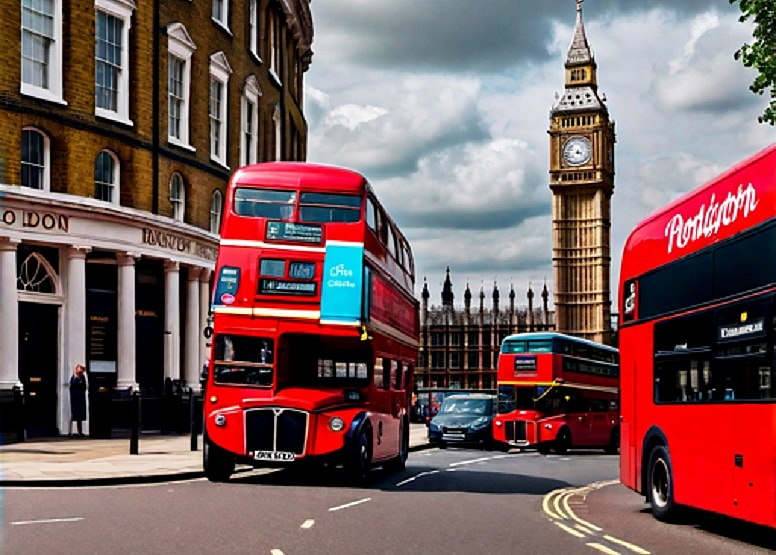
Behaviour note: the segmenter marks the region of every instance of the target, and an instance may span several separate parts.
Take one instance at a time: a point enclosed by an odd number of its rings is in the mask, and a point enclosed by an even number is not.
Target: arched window
[[[178,172],[172,174],[170,185],[170,202],[172,206],[173,218],[179,221],[184,221],[185,211],[185,188],[183,178]]]
[[[212,192],[210,208],[210,233],[220,233],[220,226],[223,207],[223,196],[220,190],[216,190]]]
[[[118,190],[119,186],[119,162],[115,155],[107,150],[103,150],[96,156],[94,175],[94,198],[100,200],[112,203],[118,204],[119,198]]]
[[[49,190],[49,181],[50,171],[49,162],[50,158],[49,151],[49,139],[45,134],[35,128],[27,127],[22,130],[21,151],[21,186],[42,190]]]

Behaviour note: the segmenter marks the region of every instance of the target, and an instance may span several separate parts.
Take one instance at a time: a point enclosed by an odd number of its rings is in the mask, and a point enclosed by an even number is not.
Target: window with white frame
[[[223,195],[220,190],[214,190],[211,196],[210,211],[210,232],[218,234],[220,231],[220,226],[223,207]]]
[[[229,0],[212,0],[212,19],[228,30],[228,16]]]
[[[50,158],[50,149],[48,137],[38,129],[27,127],[22,130],[21,145],[21,186],[42,190],[49,190],[50,166],[49,162]]]
[[[94,181],[95,185],[94,194],[95,199],[117,204],[119,203],[119,163],[117,157],[111,152],[104,150],[99,152],[95,160]]]
[[[258,143],[258,98],[262,94],[256,76],[252,75],[246,79],[242,98],[241,117],[241,149],[240,153],[241,165],[256,163],[257,159]]]
[[[21,93],[64,104],[62,81],[62,0],[21,0]]]
[[[183,178],[180,173],[176,172],[172,174],[170,185],[170,201],[172,208],[172,216],[175,220],[184,221],[185,213],[185,187]]]
[[[218,52],[210,57],[209,117],[210,127],[210,133],[211,159],[227,168],[227,147],[226,143],[227,131],[227,96],[229,75],[232,71],[223,52]]]
[[[258,44],[259,36],[258,21],[259,17],[258,10],[258,0],[249,0],[249,51],[260,61]]]
[[[168,48],[168,142],[175,145],[191,149],[189,128],[191,67],[191,60],[196,47],[184,26],[178,22],[167,25]]]
[[[280,84],[280,77],[278,60],[279,56],[278,51],[278,42],[279,32],[275,13],[270,5],[267,12],[267,25],[268,31],[267,42],[268,46],[269,70],[270,75]]]
[[[131,25],[131,17],[136,5],[130,0],[96,0],[95,35],[95,115],[111,119],[128,125],[132,125],[129,115],[129,32]]]

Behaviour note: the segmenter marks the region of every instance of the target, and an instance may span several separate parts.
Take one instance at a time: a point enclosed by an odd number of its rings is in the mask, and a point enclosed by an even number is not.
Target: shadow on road
[[[373,469],[365,486],[355,486],[342,468],[310,470],[286,469],[264,475],[249,475],[231,480],[232,482],[247,485],[320,487],[329,488],[358,487],[365,490],[373,489],[396,492],[451,492],[489,494],[525,494],[544,495],[553,490],[570,486],[569,482],[532,475],[509,474],[473,470],[469,468],[449,469],[440,469],[433,467],[414,466],[402,472],[389,472],[382,469]]]
[[[697,529],[710,534],[741,542],[748,545],[760,547],[771,550],[776,550],[776,530],[763,526],[753,524],[732,518],[712,513],[689,508],[682,508],[673,524]],[[651,513],[650,508],[641,509],[641,513]]]

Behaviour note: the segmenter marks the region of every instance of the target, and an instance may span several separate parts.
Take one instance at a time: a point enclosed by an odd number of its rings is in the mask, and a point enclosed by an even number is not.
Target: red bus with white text
[[[493,421],[493,436],[495,441],[503,445],[537,448],[541,453],[555,452],[565,453],[572,448],[602,448],[607,452],[616,453],[619,444],[618,401],[618,354],[615,348],[576,337],[554,332],[535,332],[510,335],[503,340],[498,361],[497,379],[498,389],[498,414]]]
[[[418,303],[413,294],[414,264],[409,244],[377,199],[365,177],[347,169],[305,163],[269,162],[244,167],[235,172],[228,187],[216,269],[212,309],[214,314],[212,344],[205,393],[204,471],[211,481],[227,481],[237,463],[261,466],[316,464],[344,465],[352,477],[362,482],[373,465],[404,469],[409,447],[409,411],[418,346]]]
[[[774,375],[776,327],[776,143],[662,209],[638,224],[627,240],[622,259],[620,279],[621,433],[620,482],[646,497],[656,518],[669,521],[683,505],[764,525],[776,527],[776,381]]]

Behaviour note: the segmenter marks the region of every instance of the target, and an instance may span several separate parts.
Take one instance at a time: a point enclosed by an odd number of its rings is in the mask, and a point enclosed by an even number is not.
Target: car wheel
[[[619,450],[620,444],[620,440],[619,427],[615,426],[612,430],[609,443],[604,449],[605,453],[610,454],[617,454]]]
[[[206,434],[203,443],[203,465],[204,473],[207,479],[212,482],[224,482],[228,481],[235,468],[235,464],[234,457],[226,451],[221,448],[210,441]]]
[[[571,434],[567,428],[562,428],[559,432],[555,440],[554,445],[554,449],[556,453],[562,455],[567,454],[568,450],[571,446]]]
[[[396,457],[387,461],[384,465],[384,469],[391,471],[403,471],[406,467],[406,462],[408,457],[409,447],[409,426],[406,425],[406,421],[402,421],[400,441],[399,452]]]
[[[649,488],[650,502],[653,515],[659,521],[668,522],[676,518],[677,508],[674,499],[674,489],[672,469],[668,451],[663,445],[658,445],[653,450],[650,456],[648,469],[649,475]]]
[[[371,435],[368,430],[362,430],[359,434],[354,444],[345,467],[351,481],[357,485],[364,485],[367,480],[371,466]]]

